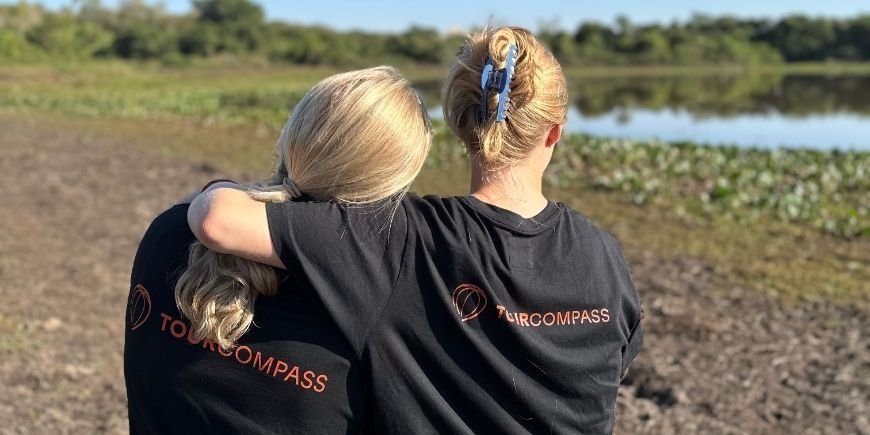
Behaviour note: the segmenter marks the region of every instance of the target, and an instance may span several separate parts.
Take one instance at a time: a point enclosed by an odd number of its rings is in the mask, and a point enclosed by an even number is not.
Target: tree
[[[197,27],[194,31],[206,28],[211,25],[216,25],[220,30],[220,37],[216,47],[216,52],[244,53],[257,51],[265,46],[265,20],[262,8],[248,0],[194,0],[193,4],[199,15]]]
[[[663,64],[671,61],[672,56],[669,41],[663,30],[658,26],[653,26],[644,28],[637,32],[634,51],[638,54],[640,60],[645,63]]]
[[[633,53],[635,48],[634,32],[634,28],[628,17],[620,14],[616,19],[617,29],[617,37],[615,41],[614,48],[615,51],[625,53]]]
[[[413,26],[401,34],[390,37],[387,41],[387,47],[390,51],[418,62],[435,64],[442,61],[443,43],[436,30],[417,26]]]
[[[543,30],[539,33],[538,37],[544,45],[546,45],[557,59],[561,62],[568,65],[575,63],[576,57],[576,45],[571,35],[560,29],[556,28],[552,30],[550,29]]]
[[[179,39],[179,49],[182,53],[190,55],[196,55],[205,57],[213,55],[218,52],[221,47],[222,42],[220,25],[212,23],[198,23],[182,34]]]
[[[780,51],[787,60],[796,61],[823,60],[832,56],[834,45],[836,41],[835,31],[831,21],[826,19],[812,19],[802,16],[790,16],[782,20],[773,27],[767,37],[768,41]]]
[[[584,63],[606,64],[614,62],[614,49],[616,38],[615,32],[609,27],[603,24],[596,22],[585,22],[580,24],[573,36],[575,47],[573,55]]]
[[[194,7],[199,13],[200,19],[219,24],[242,23],[250,25],[262,25],[264,22],[264,13],[261,7],[247,0],[193,0]]]
[[[26,38],[20,33],[13,30],[0,27],[0,61],[27,61],[40,57],[40,50],[28,42]]]
[[[92,23],[80,22],[70,13],[63,13],[55,15],[48,15],[41,24],[27,31],[27,38],[35,45],[54,56],[58,56],[66,58],[87,58],[110,47],[113,38],[111,33]]]
[[[137,25],[125,29],[116,38],[113,45],[114,53],[123,58],[148,59],[160,58],[170,54],[178,52],[178,37],[171,31],[167,29],[154,26],[142,25]]]
[[[863,15],[850,21],[842,33],[840,41],[840,45],[848,45],[853,48],[855,56],[854,60],[870,60],[870,15]]]
[[[597,22],[583,22],[578,28],[574,35],[574,41],[579,45],[583,45],[600,50],[612,50],[616,38],[613,30],[605,25]]]

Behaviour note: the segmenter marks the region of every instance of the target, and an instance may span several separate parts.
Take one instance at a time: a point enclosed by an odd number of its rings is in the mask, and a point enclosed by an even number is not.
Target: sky
[[[579,22],[593,20],[611,24],[617,15],[622,14],[639,23],[681,21],[688,19],[695,12],[717,15],[727,14],[742,17],[779,17],[792,13],[801,13],[814,16],[843,17],[865,13],[870,14],[870,3],[865,0],[730,0],[723,1],[673,0],[504,0],[500,1],[458,0],[346,0],[304,1],[254,0],[266,10],[268,19],[304,24],[320,24],[341,30],[356,29],[374,31],[401,31],[414,24],[437,28],[442,31],[463,30],[488,24],[513,24],[537,30],[544,26],[557,26],[573,30]],[[172,12],[185,12],[190,10],[190,0],[164,0],[163,4]],[[71,0],[29,0],[53,8],[71,5]],[[103,0],[103,5],[115,6],[119,0]],[[0,0],[0,4],[13,4],[16,0]],[[146,0],[150,5],[158,2]]]

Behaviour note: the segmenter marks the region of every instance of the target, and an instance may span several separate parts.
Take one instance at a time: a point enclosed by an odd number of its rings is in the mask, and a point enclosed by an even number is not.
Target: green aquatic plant
[[[827,232],[846,237],[866,236],[870,230],[867,220],[870,198],[870,153],[857,151],[846,152],[799,149],[764,150],[748,148],[707,146],[690,143],[672,143],[613,139],[571,134],[557,148],[550,181],[562,186],[578,184],[604,190],[625,192],[634,204],[642,205],[650,201],[656,201],[706,214],[728,215],[740,220],[768,213],[785,222],[809,223]]]

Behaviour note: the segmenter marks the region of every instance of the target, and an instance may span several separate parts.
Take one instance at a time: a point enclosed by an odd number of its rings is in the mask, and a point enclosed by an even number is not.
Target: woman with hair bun
[[[643,334],[640,302],[616,239],[564,204],[551,202],[542,194],[542,177],[562,133],[568,105],[565,78],[555,57],[525,29],[501,26],[471,35],[447,76],[442,103],[446,123],[467,147],[471,165],[470,195],[461,197],[405,196],[392,218],[389,232],[380,236],[401,241],[399,249],[383,251],[355,234],[362,229],[350,209],[332,204],[262,204],[233,189],[213,188],[193,202],[188,216],[192,231],[208,248],[288,269],[291,275],[307,276],[319,295],[330,302],[332,318],[357,332],[353,347],[366,371],[369,409],[367,427],[374,433],[612,433],[617,392],[622,376],[640,350]]]

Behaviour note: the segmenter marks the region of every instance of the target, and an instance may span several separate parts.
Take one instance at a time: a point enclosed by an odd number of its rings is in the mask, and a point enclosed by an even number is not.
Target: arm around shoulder
[[[199,241],[211,250],[222,253],[235,255],[246,259],[278,267],[285,268],[272,245],[267,219],[265,203],[254,200],[237,185],[226,183],[218,183],[196,197],[189,208],[187,217],[190,228]]]

